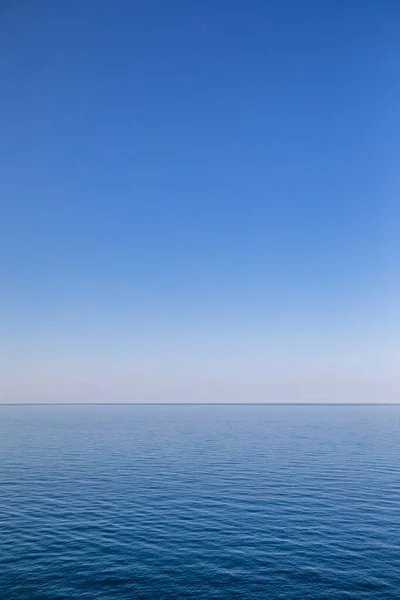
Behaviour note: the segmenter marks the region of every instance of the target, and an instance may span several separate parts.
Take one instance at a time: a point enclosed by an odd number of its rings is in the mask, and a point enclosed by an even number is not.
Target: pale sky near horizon
[[[399,274],[400,4],[394,0],[282,0],[129,1],[125,0],[43,0],[33,3],[3,3],[0,12],[1,103],[0,186],[1,209],[0,232],[1,261],[0,402],[400,402]]]

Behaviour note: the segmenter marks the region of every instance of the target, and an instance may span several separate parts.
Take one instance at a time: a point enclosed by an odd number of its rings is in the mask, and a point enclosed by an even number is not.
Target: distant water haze
[[[218,338],[219,328],[194,336],[176,335],[162,338],[130,338],[127,334],[119,340],[110,338],[100,340],[96,347],[86,339],[78,343],[81,333],[52,340],[53,356],[48,355],[49,340],[37,341],[30,347],[19,347],[2,362],[7,366],[2,375],[2,402],[340,402],[398,402],[400,385],[396,362],[396,348],[390,344],[389,335],[379,339],[376,335],[364,340],[363,344],[340,332],[314,338],[296,336],[290,331],[269,336],[251,335],[234,337],[234,323],[231,334],[226,333],[222,340]],[[230,343],[225,343],[228,335]]]

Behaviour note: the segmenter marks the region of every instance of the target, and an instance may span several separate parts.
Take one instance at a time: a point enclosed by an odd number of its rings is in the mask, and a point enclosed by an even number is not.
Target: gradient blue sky
[[[1,210],[1,402],[122,401],[322,401],[400,401],[399,354],[399,214],[400,4],[395,0],[250,0],[169,0],[43,0],[0,4],[1,111],[0,178]]]

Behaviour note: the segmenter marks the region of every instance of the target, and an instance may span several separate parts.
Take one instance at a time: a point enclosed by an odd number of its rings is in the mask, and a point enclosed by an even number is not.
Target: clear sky
[[[399,352],[399,272],[400,6],[397,0],[134,0],[40,0],[36,2],[1,2],[0,11],[1,112],[0,116],[1,386],[1,402],[127,401],[314,402],[400,401]]]

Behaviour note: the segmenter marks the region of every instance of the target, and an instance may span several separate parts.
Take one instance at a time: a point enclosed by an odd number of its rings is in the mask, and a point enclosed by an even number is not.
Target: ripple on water
[[[6,600],[109,599],[243,598],[250,599],[398,600],[400,585],[400,510],[398,504],[400,488],[400,407],[394,406],[54,406],[0,406],[0,596]]]

